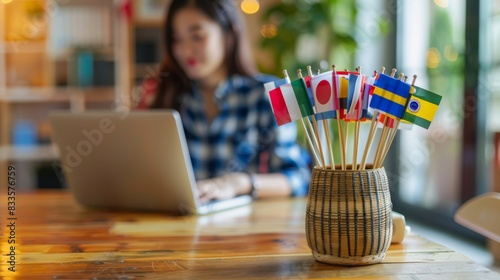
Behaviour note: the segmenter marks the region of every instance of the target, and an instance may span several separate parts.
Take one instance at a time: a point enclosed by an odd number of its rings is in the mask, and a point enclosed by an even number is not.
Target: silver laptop
[[[137,210],[165,211],[180,214],[205,214],[247,204],[252,201],[251,196],[239,196],[229,200],[213,201],[203,205],[199,202],[196,182],[180,117],[175,110],[163,110],[159,111],[134,111],[130,112],[90,111],[81,113],[55,112],[49,116],[53,129],[53,139],[59,150],[61,165],[61,170],[69,188],[73,193],[79,203],[87,206]]]

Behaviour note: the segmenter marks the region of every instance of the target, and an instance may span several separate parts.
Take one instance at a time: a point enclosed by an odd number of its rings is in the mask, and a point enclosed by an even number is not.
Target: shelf
[[[112,102],[115,98],[115,89],[111,87],[83,88],[74,87],[64,88],[42,87],[37,88],[29,87],[15,87],[6,89],[2,92],[0,92],[0,101],[3,101],[11,103],[21,103],[66,102],[70,102],[74,98],[84,98],[85,101],[90,102]]]
[[[40,144],[42,145],[28,146],[0,146],[0,162],[3,161],[44,161],[59,160],[59,152],[57,146],[50,144]]]
[[[128,33],[118,33],[133,22],[118,25],[120,1],[112,0],[73,0],[67,1],[27,0],[15,0],[6,5],[0,0],[0,169],[4,169],[9,162],[20,161],[27,171],[23,176],[30,177],[36,165],[30,162],[44,161],[51,162],[58,160],[58,150],[53,143],[42,144],[38,143],[28,146],[14,145],[14,136],[19,121],[28,121],[36,127],[36,139],[41,142],[50,139],[50,122],[48,116],[52,110],[68,110],[72,112],[80,112],[97,109],[113,109],[119,94],[127,95],[132,91],[123,85],[131,84],[128,76],[122,75],[123,63],[127,62],[124,58],[129,56]],[[92,73],[92,82],[80,83],[81,73]],[[24,179],[34,187],[35,179]],[[82,51],[91,53],[93,57],[81,55]],[[26,26],[26,22],[38,24],[37,26]],[[6,183],[0,181],[0,190]],[[82,83],[89,87],[78,87]]]

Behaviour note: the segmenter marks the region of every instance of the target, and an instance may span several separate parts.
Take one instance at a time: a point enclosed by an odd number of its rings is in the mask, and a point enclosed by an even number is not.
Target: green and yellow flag
[[[428,129],[438,109],[442,97],[439,95],[424,89],[420,88],[416,86],[412,86],[410,93],[409,100],[407,104],[405,113],[402,119],[409,122],[422,127]]]

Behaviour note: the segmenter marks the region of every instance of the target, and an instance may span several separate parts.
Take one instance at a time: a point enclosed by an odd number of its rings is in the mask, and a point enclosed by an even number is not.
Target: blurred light
[[[257,12],[259,10],[260,6],[258,1],[256,0],[243,0],[240,5],[242,11],[247,14],[253,14]]]
[[[449,0],[434,0],[434,3],[439,6],[443,8],[447,8],[449,5]]]
[[[14,0],[1,0],[0,2],[3,4],[7,4],[13,1]]]
[[[430,68],[437,68],[439,65],[441,60],[441,56],[439,50],[436,48],[430,48],[427,53],[427,67]]]
[[[266,38],[270,39],[275,37],[276,36],[278,32],[277,27],[273,24],[263,24],[260,30],[261,35],[265,38]]]
[[[332,68],[331,67],[328,61],[324,60],[321,60],[319,64],[321,69],[324,71],[328,71]]]
[[[444,49],[444,54],[445,58],[449,61],[456,61],[458,57],[458,53],[455,51],[454,51],[452,46],[450,45],[446,45]]]

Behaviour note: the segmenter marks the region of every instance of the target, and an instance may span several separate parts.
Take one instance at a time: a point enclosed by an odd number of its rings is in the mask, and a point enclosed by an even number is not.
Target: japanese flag
[[[316,113],[328,112],[329,111],[336,110],[335,106],[336,102],[334,102],[333,89],[333,75],[332,70],[312,77],[311,83],[313,94]]]

